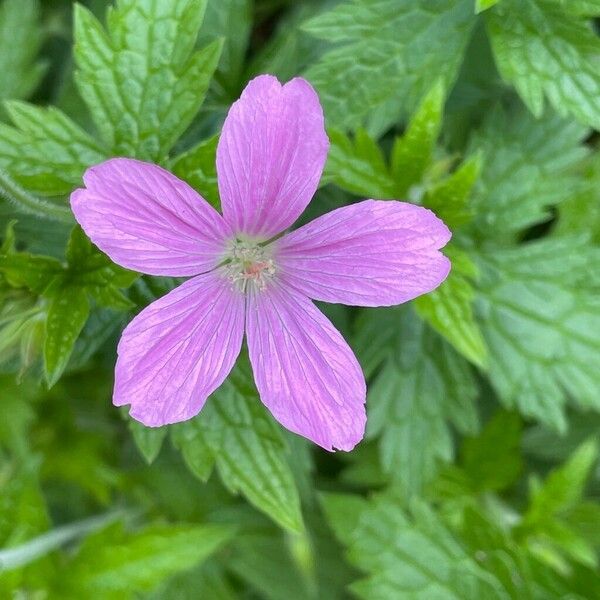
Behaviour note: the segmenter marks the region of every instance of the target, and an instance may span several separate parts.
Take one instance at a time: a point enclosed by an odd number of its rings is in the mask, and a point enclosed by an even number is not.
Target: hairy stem
[[[32,195],[25,190],[10,177],[4,170],[0,169],[0,197],[3,197],[14,205],[18,210],[41,218],[68,223],[74,223],[73,216],[69,208],[58,205],[36,197]]]

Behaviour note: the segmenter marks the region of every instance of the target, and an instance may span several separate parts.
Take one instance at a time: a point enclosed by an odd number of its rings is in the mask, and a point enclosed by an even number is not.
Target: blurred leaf
[[[561,552],[583,564],[593,568],[597,568],[598,560],[592,545],[573,528],[565,518],[571,510],[581,503],[585,484],[598,457],[598,436],[581,445],[565,464],[552,472],[543,483],[533,482],[529,506],[518,529],[518,535],[525,540],[530,550],[542,560],[548,563],[560,572],[569,573],[570,569],[561,556]]]
[[[423,504],[413,503],[409,513],[402,508],[402,502],[389,492],[366,503],[354,531],[345,533],[342,540],[348,547],[348,557],[351,563],[368,575],[350,588],[358,597],[373,600],[410,597],[416,599],[442,598],[455,600],[486,599],[505,599],[509,597],[504,587],[492,574],[484,571],[456,540],[430,508]],[[327,509],[328,499],[325,495],[326,514],[335,513],[335,507]],[[334,497],[337,505],[341,503],[339,497]]]
[[[479,320],[488,346],[491,381],[505,406],[518,408],[520,412],[560,431],[566,430],[564,407],[568,396],[579,406],[600,411],[598,391],[600,387],[600,340],[595,333],[600,327],[600,307],[597,297],[589,288],[589,274],[598,260],[597,253],[587,247],[585,238],[550,239],[513,248],[489,251],[481,255],[482,276],[479,281]]]
[[[241,89],[244,60],[250,38],[252,28],[253,4],[252,0],[219,0],[218,2],[212,1],[207,2],[205,15],[199,35],[198,44],[203,45],[217,38],[224,38],[223,48],[215,75],[212,82],[208,102],[212,94],[223,103],[228,103],[236,100]]]
[[[242,492],[249,501],[272,518],[280,525],[293,531],[299,531],[302,526],[298,493],[290,468],[285,457],[286,447],[278,428],[267,414],[261,404],[251,379],[248,365],[238,359],[238,364],[223,385],[211,396],[200,414],[194,419],[172,427],[172,438],[175,445],[182,453],[190,469],[203,480],[207,479],[215,462],[224,485],[233,493]]]
[[[158,3],[153,0],[120,0],[116,6],[107,10],[107,32],[88,9],[79,4],[75,5],[75,58],[77,65],[76,80],[79,90],[91,113],[97,128],[114,155],[132,156],[147,160],[162,161],[181,134],[185,131],[200,108],[221,53],[222,41],[215,41],[199,52],[192,52],[202,22],[206,1],[176,0]]]
[[[220,210],[220,201],[218,189],[216,167],[216,150],[219,136],[215,135],[207,140],[202,141],[194,147],[182,154],[176,157],[171,164],[171,169],[173,173],[188,183],[204,198],[216,208]]]
[[[371,382],[367,402],[370,408],[367,430],[367,438],[379,437],[380,458],[383,469],[393,481],[400,483],[408,495],[419,493],[424,485],[434,477],[441,463],[450,461],[454,453],[449,421],[462,432],[473,431],[477,426],[477,414],[473,403],[477,390],[469,365],[421,321],[406,309],[380,309],[364,315],[354,344],[363,363],[369,365],[367,372],[378,367],[378,372]],[[368,348],[377,348],[379,356],[371,362],[368,356]]]
[[[471,437],[464,440],[461,452],[462,465],[472,484],[473,489],[481,491],[490,490],[503,490],[516,482],[523,468],[523,462],[520,453],[520,447],[522,424],[517,415],[503,411],[499,411],[490,419],[477,437]]]
[[[550,218],[549,208],[571,196],[580,185],[579,179],[573,175],[572,167],[584,158],[588,151],[581,143],[587,133],[584,127],[551,115],[536,120],[525,111],[514,111],[510,114],[497,110],[489,114],[482,129],[471,140],[471,150],[483,152],[483,168],[473,194],[474,221],[473,234],[479,240],[511,241],[517,232]]]
[[[468,0],[436,0],[427,3],[427,10],[408,0],[355,0],[340,4],[307,22],[303,27],[306,31],[335,45],[307,70],[305,75],[316,87],[330,124],[345,129],[355,129],[362,124],[366,117],[379,111],[397,113],[402,109],[410,112],[441,75],[446,88],[451,84],[459,67],[474,19],[472,2]]]
[[[74,597],[88,597],[92,595],[118,599],[133,598],[135,593],[151,589],[172,575],[190,568],[204,560],[227,542],[234,535],[231,528],[219,525],[150,525],[139,531],[127,533],[119,526],[112,526],[87,538],[78,553],[69,561],[68,568],[69,577],[60,583],[59,590],[63,587]]]
[[[437,289],[430,293],[419,297],[415,301],[415,307],[417,314],[448,341],[464,356],[473,363],[481,368],[485,368],[487,361],[487,349],[478,324],[475,319],[473,308],[473,302],[475,298],[475,290],[472,283],[478,276],[477,268],[467,254],[454,246],[450,246],[443,251],[451,258],[452,268],[448,277]]]
[[[156,459],[161,449],[165,437],[167,433],[167,427],[162,427],[154,428],[148,427],[130,417],[127,417],[128,427],[132,434],[137,447],[147,463],[150,464]]]
[[[600,54],[600,42],[590,23],[578,16],[570,8],[552,0],[502,0],[493,10],[486,12],[486,22],[498,68],[504,79],[513,84],[526,105],[537,118],[544,113],[545,98],[561,116],[572,115],[584,124],[600,129],[600,76],[597,65]]]
[[[0,5],[0,101],[11,98],[27,98],[37,87],[46,69],[46,63],[37,59],[37,55],[44,40],[44,35],[40,23],[40,8],[37,0],[4,0]]]
[[[499,2],[499,0],[476,0],[476,11],[477,13],[481,12],[490,8]]]
[[[30,191],[43,195],[51,196],[70,193],[76,186],[81,184],[81,177],[86,168],[107,158],[107,152],[64,113],[53,107],[44,108],[22,102],[9,102],[6,107],[15,127],[0,123],[0,167],[5,168],[15,180]]]

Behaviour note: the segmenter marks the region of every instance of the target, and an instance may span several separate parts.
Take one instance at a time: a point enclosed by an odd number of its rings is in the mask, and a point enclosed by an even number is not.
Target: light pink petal
[[[159,426],[189,419],[199,412],[210,394],[221,384],[232,368],[241,348],[244,328],[244,296],[231,288],[231,284],[218,270],[191,279],[150,305],[135,318],[124,331],[118,347],[113,403],[118,406],[131,404],[130,415],[147,426]]]
[[[366,386],[362,371],[353,353],[341,335],[309,299],[297,295],[277,284],[273,284],[265,290],[251,293],[248,298],[246,330],[250,357],[257,387],[262,401],[278,421],[288,429],[305,437],[328,450],[339,449],[349,451],[363,438],[366,420],[365,407]]]
[[[335,210],[286,235],[274,243],[276,262],[282,279],[299,292],[317,300],[361,306],[387,306],[402,303],[434,289],[444,281],[450,271],[450,261],[438,251],[449,241],[451,234],[447,227],[432,211],[403,202],[366,200],[362,202]]]
[[[86,188],[76,190],[71,196],[71,206],[76,218],[92,241],[116,263],[127,268],[147,274],[177,276],[195,275],[214,268],[222,256],[226,238],[233,235],[220,214],[188,185],[167,171],[153,164],[125,158],[116,158],[104,162],[87,170],[84,176]]]
[[[324,127],[323,112],[316,93],[307,81],[297,77],[283,86],[274,76],[263,75],[256,78],[249,83],[239,100],[232,105],[223,127],[217,150],[217,167],[219,188],[224,217],[235,231],[267,239],[279,233],[291,225],[305,209],[317,188],[326,159],[329,144]]]

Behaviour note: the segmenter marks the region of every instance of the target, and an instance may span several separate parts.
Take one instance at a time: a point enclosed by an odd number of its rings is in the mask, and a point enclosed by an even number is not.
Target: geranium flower
[[[311,300],[363,306],[387,306],[402,303],[436,288],[447,276],[451,264],[439,251],[452,235],[442,221],[427,209],[402,202],[368,200],[335,210],[289,233],[284,233],[303,212],[318,186],[329,148],[320,101],[310,84],[299,77],[282,86],[275,77],[263,75],[250,82],[226,118],[217,149],[217,167],[222,216],[188,185],[158,166],[126,158],[114,158],[91,168],[84,175],[85,188],[76,190],[71,197],[72,211],[91,240],[117,264],[146,274],[193,277],[143,310],[125,329],[118,347],[113,403],[118,406],[130,404],[130,416],[150,427],[188,420],[198,414],[210,394],[224,381],[237,359],[245,333],[255,381],[262,402],[282,425],[327,449],[351,450],[364,435],[366,385],[359,363],[342,336]]]

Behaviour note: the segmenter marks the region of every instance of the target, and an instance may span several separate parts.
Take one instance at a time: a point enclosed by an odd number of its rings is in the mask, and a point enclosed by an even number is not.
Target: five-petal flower
[[[351,450],[364,435],[366,382],[355,356],[339,332],[310,299],[363,306],[388,306],[404,302],[436,288],[447,276],[451,264],[439,251],[450,239],[449,229],[429,210],[403,202],[368,200],[338,209],[278,238],[302,213],[317,189],[329,146],[318,96],[307,82],[298,77],[282,86],[275,77],[264,75],[250,82],[227,116],[217,150],[217,170],[223,217],[183,181],[157,166],[126,158],[112,159],[89,169],[84,176],[85,187],[72,193],[71,205],[76,218],[94,243],[120,265],[150,275],[195,276],[142,311],[124,330],[119,346],[113,404],[130,406],[130,415],[150,427],[186,420],[198,414],[209,395],[224,381],[239,354],[245,332],[254,376],[261,400],[282,425],[327,449]]]

